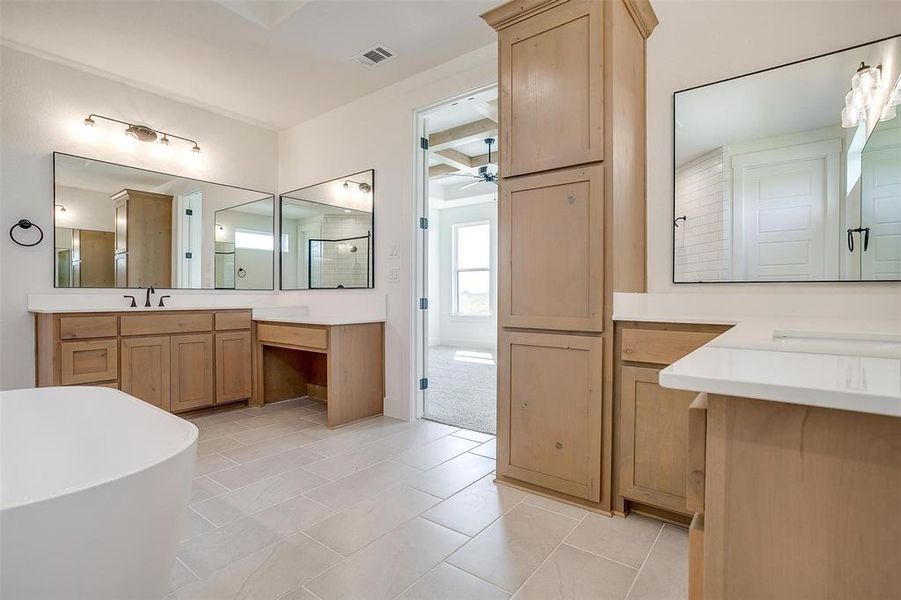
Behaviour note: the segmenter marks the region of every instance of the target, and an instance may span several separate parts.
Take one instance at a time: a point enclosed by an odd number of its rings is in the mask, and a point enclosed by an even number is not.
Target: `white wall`
[[[434,233],[438,233],[439,258],[437,271],[430,271],[430,280],[437,279],[439,283],[439,302],[437,307],[433,307],[430,300],[430,314],[433,310],[440,318],[440,344],[464,348],[481,349],[492,349],[496,348],[497,324],[497,294],[496,290],[497,260],[497,202],[486,202],[484,203],[440,210],[440,219],[438,228],[430,227]],[[453,248],[453,229],[455,224],[478,222],[489,221],[491,236],[491,256],[490,261],[492,273],[491,317],[460,316],[454,315]]]
[[[673,239],[672,95],[675,91],[897,34],[901,16],[901,2],[840,1],[802,2],[732,0],[712,2],[673,0],[651,0],[660,22],[648,42],[647,101],[648,149],[648,290],[653,292],[722,293],[745,292],[750,305],[759,294],[786,294],[787,304],[806,294],[844,293],[849,294],[899,294],[899,284],[673,284],[671,280]]]
[[[288,190],[302,187],[371,168],[375,169],[375,222],[376,290],[359,292],[377,301],[387,294],[386,355],[386,415],[408,419],[412,414],[413,370],[413,277],[414,249],[414,180],[415,156],[419,153],[414,124],[414,111],[496,80],[496,47],[492,45],[467,54],[346,105],[281,133],[279,152],[279,190]],[[396,283],[387,281],[388,270],[398,268],[401,275]],[[388,258],[392,245],[399,249],[398,259]],[[316,299],[310,298],[311,308]]]
[[[0,152],[2,180],[0,187],[0,223],[8,229],[9,223],[27,217],[51,234],[53,219],[52,193],[53,189],[52,151],[60,151],[148,169],[274,192],[277,186],[278,137],[275,132],[218,115],[67,66],[5,47],[0,50],[2,103]],[[30,249],[17,246],[4,234],[0,250],[0,389],[27,387],[34,385],[34,340],[33,317],[26,311],[27,293],[53,293],[52,269],[53,255],[52,243],[46,242]],[[131,152],[120,146],[121,130],[98,123],[96,129],[110,133],[90,143],[81,138],[83,119],[92,112],[141,123],[198,139],[203,151],[203,164],[191,167],[178,152],[167,158],[155,156],[149,145],[136,144]],[[121,295],[120,290],[110,290],[106,294]],[[105,293],[94,289],[91,294]]]
[[[56,226],[77,229],[85,229],[111,232],[115,230],[114,212],[108,195],[101,192],[66,186],[57,186],[55,202],[65,208],[67,212],[60,212],[56,214]]]

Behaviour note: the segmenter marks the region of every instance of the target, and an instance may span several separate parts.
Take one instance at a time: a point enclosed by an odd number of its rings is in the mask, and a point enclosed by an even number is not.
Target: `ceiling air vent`
[[[395,53],[383,46],[375,46],[356,55],[354,58],[356,60],[365,66],[370,67],[386,62],[394,57]]]

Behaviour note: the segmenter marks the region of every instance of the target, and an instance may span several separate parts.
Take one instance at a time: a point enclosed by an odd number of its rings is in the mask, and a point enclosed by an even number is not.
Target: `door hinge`
[[[428,387],[429,382],[428,378],[422,378],[420,379],[419,380],[419,390],[426,390]]]
[[[419,301],[419,308],[422,310],[428,309],[428,298],[420,298]]]
[[[192,252],[185,252],[185,259],[192,259],[193,257]]]
[[[427,217],[420,217],[419,220],[419,227],[420,229],[427,230],[429,226],[429,221]]]
[[[426,150],[430,149],[429,148],[429,142],[428,138],[424,137],[420,137],[420,145],[421,149]]]
[[[185,214],[188,216],[192,216],[193,214],[193,210],[189,208],[187,209],[185,209]]]

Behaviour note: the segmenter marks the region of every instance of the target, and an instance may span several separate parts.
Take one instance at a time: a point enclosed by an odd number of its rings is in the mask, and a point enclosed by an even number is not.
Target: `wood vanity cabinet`
[[[498,33],[499,81],[499,305],[497,480],[540,489],[604,512],[613,510],[613,292],[644,292],[645,288],[645,42],[657,22],[648,0],[513,0],[481,15]]]
[[[687,505],[686,473],[689,457],[689,421],[690,407],[697,397],[697,393],[663,388],[658,383],[659,372],[665,367],[712,340],[729,327],[724,326],[647,323],[618,323],[616,327],[619,362],[617,419],[618,451],[617,465],[619,488],[614,509],[624,512],[627,507],[638,511],[660,509],[688,518],[696,511]]]
[[[37,359],[37,386],[64,385],[101,385],[118,388],[167,411],[182,412],[235,401],[249,401],[253,395],[253,333],[249,309],[223,311],[174,311],[76,314],[39,314],[36,319]]]
[[[173,196],[129,189],[125,189],[110,197],[114,204],[115,218],[115,287],[146,287],[150,285],[161,288],[171,287],[172,277],[172,244]]]

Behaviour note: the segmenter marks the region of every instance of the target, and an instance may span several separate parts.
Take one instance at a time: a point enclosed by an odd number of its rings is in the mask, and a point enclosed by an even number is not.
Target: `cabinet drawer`
[[[213,315],[209,313],[167,313],[136,315],[123,315],[120,322],[121,336],[173,334],[206,331],[213,330]]]
[[[508,180],[501,182],[499,231],[500,247],[500,313],[502,326],[554,330],[601,332],[603,328],[604,272],[603,169],[600,165]]]
[[[314,348],[327,349],[328,333],[326,328],[300,327],[269,324],[258,324],[257,329],[257,339],[262,342],[269,342]]]
[[[678,360],[719,336],[720,332],[676,331],[656,329],[641,329],[623,328],[622,333],[622,342],[621,359],[625,361],[640,362],[668,365]]]
[[[705,509],[707,415],[708,400],[707,394],[703,393],[697,395],[693,402],[689,405],[688,428],[688,443],[686,483],[686,508],[690,511],[703,513]]]
[[[118,332],[118,318],[115,316],[80,316],[76,317],[68,316],[64,316],[59,318],[59,335],[61,340],[109,337],[115,337]]]
[[[221,330],[249,329],[251,325],[251,311],[241,311],[239,312],[219,312],[215,313],[215,330]]]
[[[505,332],[502,337],[499,352],[499,388],[498,473],[573,496],[599,502],[600,496],[602,425],[602,338],[596,337],[535,333]]]
[[[64,385],[73,385],[116,380],[118,375],[118,343],[116,339],[108,340],[66,342],[60,343],[60,382]]]

